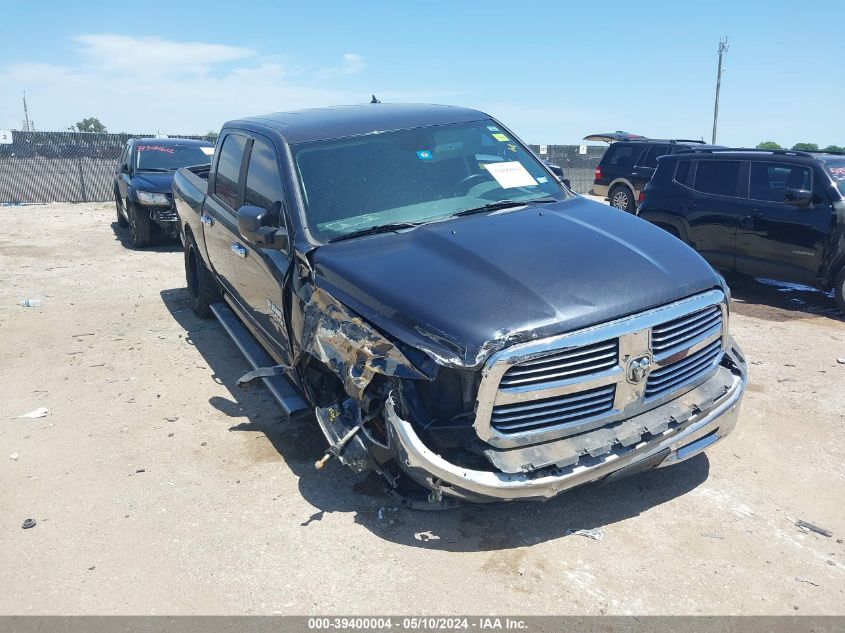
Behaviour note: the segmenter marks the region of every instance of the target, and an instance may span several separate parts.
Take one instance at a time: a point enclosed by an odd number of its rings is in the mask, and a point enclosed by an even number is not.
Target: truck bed
[[[180,168],[175,174],[173,184],[173,193],[178,212],[183,213],[186,206],[191,208],[197,215],[201,215],[204,198],[207,192],[210,169],[209,165]],[[188,217],[183,219],[187,221]]]

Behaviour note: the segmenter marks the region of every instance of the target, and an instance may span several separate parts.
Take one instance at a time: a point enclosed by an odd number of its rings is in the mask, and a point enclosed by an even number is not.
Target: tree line
[[[845,153],[845,147],[836,145],[831,145],[821,148],[815,143],[797,143],[790,148],[783,147],[774,141],[767,141],[759,143],[756,147],[758,149],[771,150],[790,149],[796,151],[817,151],[839,153]]]

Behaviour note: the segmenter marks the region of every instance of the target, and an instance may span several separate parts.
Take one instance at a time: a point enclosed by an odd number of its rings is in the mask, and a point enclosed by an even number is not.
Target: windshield
[[[502,200],[521,202],[543,199],[564,199],[569,195],[531,154],[490,120],[420,128],[335,140],[311,142],[293,146],[294,160],[305,200],[307,220],[311,231],[318,240],[326,242],[348,234],[384,224],[429,222]]]
[[[845,161],[841,161],[843,162],[829,163],[828,162],[827,167],[831,176],[832,176],[834,182],[843,198],[845,198]]]
[[[164,145],[152,143],[148,144],[137,144],[136,149],[136,170],[175,170],[182,167],[206,164],[210,164],[214,148],[210,147],[191,145]]]

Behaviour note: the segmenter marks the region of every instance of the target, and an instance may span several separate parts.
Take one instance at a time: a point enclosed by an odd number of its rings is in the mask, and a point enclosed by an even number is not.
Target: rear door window
[[[247,137],[235,134],[228,134],[224,140],[217,165],[214,188],[215,195],[224,203],[233,209],[237,208],[239,195],[239,179]]]
[[[706,194],[737,197],[737,192],[741,161],[713,161],[698,160],[693,187],[697,191]]]
[[[638,164],[643,167],[653,168],[657,168],[657,158],[669,153],[670,149],[669,145],[651,145],[641,158]]]
[[[784,163],[774,163],[752,162],[750,167],[749,188],[749,196],[753,199],[774,202],[784,202],[786,191],[790,189],[799,189],[812,190],[812,170],[807,166]]]

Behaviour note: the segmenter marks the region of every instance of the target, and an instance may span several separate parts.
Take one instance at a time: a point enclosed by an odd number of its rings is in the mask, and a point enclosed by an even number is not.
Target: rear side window
[[[237,208],[239,188],[238,183],[246,141],[246,137],[230,133],[224,140],[218,161],[215,179],[214,192],[219,199],[233,209]]]
[[[668,154],[670,150],[670,147],[666,145],[653,145],[648,148],[638,163],[644,167],[653,168],[657,168],[657,158],[664,155]]]
[[[675,182],[683,185],[688,186],[690,172],[692,161],[690,160],[679,160],[677,164],[674,177]]]
[[[741,161],[703,161],[699,160],[697,166],[693,188],[697,191],[708,194],[727,196],[736,196]]]
[[[799,189],[812,190],[812,170],[806,166],[783,163],[770,163],[752,162],[750,169],[749,192],[750,198],[758,200],[776,202],[784,202],[786,191],[790,189]]]
[[[283,187],[274,149],[269,143],[261,139],[255,139],[250,156],[246,180],[244,196],[244,204],[260,207],[278,215],[282,205],[283,195]]]
[[[632,167],[636,156],[642,148],[642,146],[635,146],[628,144],[613,143],[607,151],[602,162],[607,166],[622,168]]]

